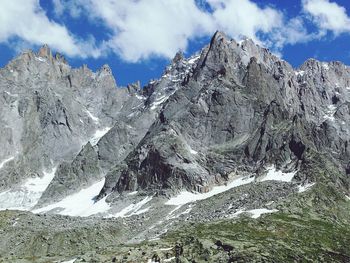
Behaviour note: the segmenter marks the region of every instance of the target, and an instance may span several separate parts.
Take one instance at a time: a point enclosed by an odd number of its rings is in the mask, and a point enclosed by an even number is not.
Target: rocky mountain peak
[[[37,53],[37,57],[38,56],[43,58],[52,59],[52,54],[51,50],[47,44],[44,44],[39,50]]]

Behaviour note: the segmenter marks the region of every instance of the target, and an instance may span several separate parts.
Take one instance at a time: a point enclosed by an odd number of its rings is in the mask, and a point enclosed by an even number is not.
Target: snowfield
[[[278,212],[278,210],[276,209],[271,209],[259,208],[261,209],[245,210],[239,210],[232,215],[232,218],[238,217],[240,215],[244,213],[248,213],[250,217],[254,218],[255,219],[259,218],[262,214],[264,214]]]
[[[180,194],[168,200],[165,204],[168,205],[173,205],[178,206],[193,202],[195,202],[199,200],[203,200],[224,192],[236,187],[243,185],[248,184],[254,181],[255,177],[243,177],[236,179],[226,185],[219,186],[215,186],[212,190],[206,193],[194,193],[186,191],[181,192]]]
[[[105,181],[104,177],[101,181],[97,182],[85,189],[83,189],[76,193],[71,195],[56,203],[47,206],[42,208],[36,209],[31,212],[36,213],[43,213],[48,212],[54,210],[55,212],[58,211],[57,214],[71,216],[78,216],[85,217],[93,215],[100,213],[105,213],[110,209],[110,205],[105,201],[106,197],[102,199],[95,203],[95,198],[99,193],[103,186]]]
[[[13,189],[0,193],[0,210],[12,209],[21,210],[30,210],[36,204],[47,187],[49,185],[55,174],[57,167],[53,167],[51,171],[43,171],[44,177],[39,177],[31,178],[27,179],[23,185]]]
[[[266,175],[260,179],[261,183],[263,181],[278,181],[287,182],[291,182],[297,172],[297,171],[292,172],[288,173],[283,173],[282,171],[278,170],[276,170],[275,166],[270,166]]]

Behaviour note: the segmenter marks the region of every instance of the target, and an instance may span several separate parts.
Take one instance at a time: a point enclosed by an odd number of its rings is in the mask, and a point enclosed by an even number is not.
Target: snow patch
[[[195,55],[197,56],[190,57],[190,59],[186,62],[189,64],[193,64],[197,62],[199,60],[200,56],[201,55]]]
[[[52,180],[55,174],[57,167],[53,167],[51,171],[43,171],[44,176],[42,177],[31,178],[27,179],[25,183],[17,188],[0,193],[0,210],[10,209],[15,210],[13,209],[20,210],[30,210],[37,203],[40,198],[42,194],[46,189]]]
[[[103,129],[98,129],[90,140],[90,142],[92,146],[96,145],[99,141],[111,128],[112,127],[107,127]]]
[[[283,172],[279,170],[277,171],[274,165],[270,167],[269,166],[267,174],[260,180],[261,182],[264,181],[278,181],[287,182],[291,182],[297,171],[292,172],[288,173],[283,173]]]
[[[66,261],[62,261],[61,263],[74,263],[75,262],[77,258],[74,258],[74,259]]]
[[[40,62],[44,62],[44,63],[48,64],[46,59],[42,57],[35,57],[35,60]]]
[[[336,113],[337,107],[333,105],[329,105],[327,108],[326,113],[324,116],[324,118],[328,120],[333,121],[335,120],[334,115]]]
[[[322,63],[322,68],[325,70],[329,70],[329,66],[328,63]]]
[[[264,208],[260,209],[256,209],[246,211],[250,214],[251,214],[251,217],[255,219],[260,217],[263,214],[278,212],[278,210],[276,209],[267,209]]]
[[[162,96],[158,98],[152,103],[151,108],[151,110],[154,110],[165,101],[170,97],[168,96]]]
[[[5,164],[9,162],[15,158],[16,157],[12,156],[4,160],[0,163],[0,169],[2,169],[3,168]]]
[[[243,185],[248,184],[254,181],[254,177],[251,178],[247,177],[243,177],[236,179],[226,185],[219,186],[215,186],[212,190],[206,193],[194,193],[186,191],[181,192],[180,194],[168,200],[165,204],[167,205],[171,205],[180,206],[188,203],[195,202],[201,200],[203,200],[224,192],[236,187]]]
[[[100,193],[105,181],[105,177],[102,180],[93,184],[87,188],[83,189],[76,193],[66,197],[62,200],[56,203],[47,206],[42,208],[36,209],[31,212],[36,213],[41,213],[48,212],[52,210],[58,210],[57,214],[71,216],[78,216],[85,217],[100,213],[106,212],[110,209],[110,205],[106,201],[107,196],[100,200],[96,202],[95,201],[96,196]]]
[[[259,218],[262,214],[264,214],[278,212],[278,210],[276,209],[270,209],[260,208],[262,209],[245,210],[239,210],[232,215],[233,218],[238,216],[244,213],[248,213],[250,216],[251,217],[255,219]]]
[[[176,259],[176,257],[170,257],[172,258],[164,259],[163,262],[171,262],[171,261]]]
[[[146,100],[146,97],[136,94],[137,95],[135,95],[137,99],[142,100]]]
[[[147,196],[141,201],[137,203],[129,205],[120,211],[113,215],[109,215],[108,217],[129,217],[131,216],[140,214],[148,211],[150,207],[141,210],[142,207],[150,201],[152,200],[152,197]]]
[[[305,73],[305,71],[301,70],[299,71],[295,71],[295,75],[298,76],[299,76],[303,77]]]
[[[300,193],[304,192],[308,190],[313,186],[316,184],[314,183],[308,183],[310,184],[299,185],[298,188],[298,193]]]

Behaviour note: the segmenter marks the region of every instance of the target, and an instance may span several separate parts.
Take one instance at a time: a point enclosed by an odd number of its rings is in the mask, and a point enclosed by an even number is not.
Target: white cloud
[[[217,30],[223,31],[228,35],[237,39],[243,36],[251,38],[258,42],[268,45],[273,49],[280,49],[284,44],[305,41],[308,35],[302,24],[297,21],[286,22],[282,12],[270,6],[261,7],[250,0],[141,0],[135,1],[117,0],[60,0],[65,6],[69,5],[84,7],[85,12],[90,20],[102,22],[113,34],[106,42],[105,48],[111,50],[125,60],[134,62],[154,56],[170,58],[179,50],[186,50],[189,41],[204,36],[210,36]],[[287,27],[290,34],[285,34]]]
[[[0,42],[10,43],[12,38],[19,38],[21,43],[27,43],[33,45],[38,45],[47,44],[53,48],[69,56],[79,56],[83,57],[90,56],[96,56],[100,53],[92,45],[93,41],[85,42],[77,39],[69,32],[65,26],[59,24],[49,20],[42,8],[40,7],[39,0],[24,0],[20,1],[2,1],[0,12]]]
[[[56,20],[61,17],[79,19],[84,16],[92,23],[96,23],[105,28],[106,39],[100,39],[96,44],[93,35],[88,39],[82,40],[71,34],[66,26],[57,23],[49,19],[41,7],[38,0],[22,0],[23,4],[19,5],[9,1],[2,5],[0,12],[0,42],[7,41],[13,37],[17,37],[22,41],[33,44],[47,43],[53,48],[64,53],[69,56],[98,57],[111,51],[126,61],[135,62],[153,57],[160,57],[171,58],[179,50],[186,50],[191,40],[211,36],[215,31],[219,30],[236,39],[243,37],[248,37],[268,47],[277,53],[281,52],[285,45],[307,42],[320,37],[328,30],[338,34],[344,32],[350,32],[350,20],[344,8],[327,0],[302,0],[302,12],[299,16],[289,19],[285,13],[273,6],[259,3],[253,0],[52,0]],[[316,32],[307,32],[305,17],[311,18],[318,28]]]
[[[283,24],[283,16],[281,12],[270,7],[259,8],[256,3],[246,0],[209,0],[207,1],[214,11],[212,15],[214,24],[218,28],[234,38],[239,38],[243,35],[257,40],[257,32],[267,33],[272,31],[275,28],[280,28]]]
[[[210,15],[200,10],[192,0],[151,0],[131,1],[109,0],[90,0],[90,4],[89,9],[95,17],[102,20],[109,29],[113,32],[113,36],[107,41],[107,46],[125,60],[135,62],[141,59],[146,59],[152,56],[172,57],[179,50],[185,50],[190,39],[214,33],[215,29],[212,23]],[[84,4],[86,7],[86,0]]]
[[[63,15],[63,13],[67,11],[71,17],[76,18],[78,18],[82,13],[83,9],[81,5],[80,1],[62,0],[52,0],[53,2],[53,10],[55,14],[58,18]]]
[[[334,2],[330,2],[329,0],[303,0],[302,3],[304,11],[311,16],[312,20],[314,21],[321,31],[332,31],[336,35],[347,32],[350,32],[350,18],[347,14],[345,8],[341,6]]]

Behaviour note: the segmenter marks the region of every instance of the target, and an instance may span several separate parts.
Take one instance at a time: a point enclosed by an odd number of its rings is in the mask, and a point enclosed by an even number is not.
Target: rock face
[[[309,59],[296,71],[286,62],[276,57],[267,50],[256,45],[250,39],[238,43],[219,32],[214,35],[209,46],[203,49],[191,68],[180,81],[180,85],[163,105],[156,120],[140,143],[124,160],[108,173],[105,186],[100,197],[112,191],[124,192],[140,190],[164,192],[164,190],[178,191],[184,188],[193,191],[206,192],[213,185],[228,180],[231,175],[239,171],[257,172],[266,165],[273,164],[282,169],[297,169],[308,150],[328,153],[330,157],[338,160],[344,172],[349,170],[349,151],[348,144],[350,137],[349,121],[350,81],[350,68],[338,62],[324,63]],[[181,57],[177,56],[174,61],[182,61]]]
[[[108,194],[138,191],[165,194],[172,194],[181,190],[205,192],[215,185],[224,183],[236,174],[242,172],[259,173],[272,164],[283,170],[294,170],[300,168],[308,151],[327,153],[346,174],[350,174],[349,150],[350,130],[350,68],[338,62],[324,63],[312,59],[306,61],[298,70],[250,40],[239,42],[229,39],[218,31],[207,46],[199,53],[187,59],[181,53],[177,54],[160,79],[152,81],[143,89],[138,82],[123,88],[118,88],[108,66],[103,66],[96,74],[85,66],[73,70],[60,55],[53,56],[46,45],[37,53],[25,52],[0,71],[0,145],[0,190],[7,190],[33,176],[43,176],[45,170],[57,167],[55,176],[41,196],[37,206],[55,202],[105,177],[105,184],[98,198],[102,198]],[[296,180],[312,180],[312,175],[301,174]],[[341,181],[343,187],[349,188],[349,179]]]
[[[6,190],[22,183],[29,177],[42,177],[45,172],[62,164],[58,170],[58,178],[53,181],[62,181],[76,171],[84,167],[68,167],[66,162],[71,162],[76,155],[80,156],[86,154],[85,159],[90,158],[94,149],[90,146],[88,151],[84,146],[90,141],[96,143],[106,130],[112,126],[122,114],[124,105],[131,107],[141,101],[126,89],[118,89],[109,67],[105,66],[95,73],[90,70],[85,66],[73,70],[58,53],[54,58],[48,47],[44,46],[36,53],[29,51],[22,54],[0,70],[0,143],[1,147],[0,154],[0,190]],[[93,175],[90,179],[83,168],[84,175],[75,174],[76,178],[80,180],[83,185],[97,177],[103,177],[103,173]],[[69,189],[79,185],[79,181],[75,181],[74,185],[67,185],[72,182],[67,180],[65,188]],[[98,171],[100,167],[96,166],[91,170]],[[73,162],[73,164],[81,166],[81,162]]]

